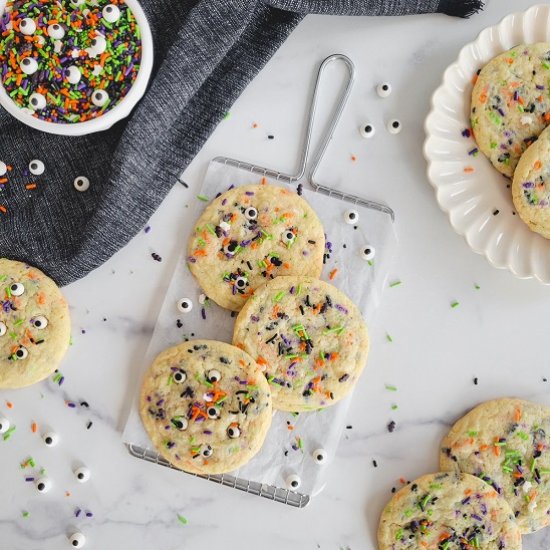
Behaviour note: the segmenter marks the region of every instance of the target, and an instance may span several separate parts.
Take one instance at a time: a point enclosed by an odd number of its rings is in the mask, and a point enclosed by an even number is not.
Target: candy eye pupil
[[[38,484],[38,488],[40,491],[44,490],[45,486],[44,483],[40,483]]]
[[[47,437],[45,440],[46,444],[48,444],[48,445],[52,443],[52,439],[51,437]]]
[[[398,121],[394,121],[392,124],[392,125],[394,128],[398,128],[399,127],[399,123]]]

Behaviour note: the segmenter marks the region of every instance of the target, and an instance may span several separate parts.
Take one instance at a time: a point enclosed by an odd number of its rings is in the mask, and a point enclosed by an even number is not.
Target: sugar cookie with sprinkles
[[[188,246],[188,263],[190,270],[207,296],[221,306],[234,311],[239,311],[258,285],[279,275],[305,275],[319,277],[322,271],[325,240],[323,228],[318,216],[303,198],[284,188],[271,185],[248,185],[232,188],[213,200],[200,217],[190,238]]]
[[[348,394],[354,387],[366,363],[369,347],[368,331],[360,311],[343,292],[326,282],[308,277],[281,276],[259,287],[238,315],[234,329],[233,343],[248,352],[265,371],[265,375],[271,387],[274,408],[288,411],[305,411],[330,406]]]
[[[471,123],[474,135],[480,150],[486,155],[498,171],[511,179],[516,166],[521,156],[530,144],[534,142],[550,121],[550,43],[536,43],[529,45],[519,45],[497,56],[481,69],[472,93],[471,112]]]
[[[512,188],[512,193],[514,205],[520,217],[532,231],[537,233],[550,240],[550,127],[542,132],[537,141],[528,148],[522,156],[515,171]]]
[[[469,412],[454,425],[441,444],[440,463],[441,470],[459,470],[479,477],[495,488],[509,503],[516,517],[521,532],[525,534],[533,532],[550,524],[550,408],[519,399],[505,398],[483,403]]]
[[[395,494],[382,512],[378,530],[378,550],[423,550],[427,549],[442,550],[521,550],[522,546],[521,535],[511,509],[507,502],[491,487],[479,479],[468,474],[444,472],[426,475],[410,483]]]
[[[193,340],[165,350],[157,357],[145,377],[140,396],[140,414],[146,430],[157,451],[174,466],[189,472],[199,474],[219,474],[233,471],[248,462],[261,448],[271,423],[272,406],[269,386],[252,358],[241,350],[226,343],[207,340]]]
[[[39,270],[23,263],[0,258],[0,389],[25,387],[44,379],[56,370],[70,343],[70,319],[68,305],[56,284]]]
[[[124,0],[73,1],[69,0],[8,0],[0,20],[0,74],[3,87],[16,105],[41,120],[57,123],[76,123],[99,117],[119,104],[132,88],[139,72],[142,52],[141,32],[134,15]]]

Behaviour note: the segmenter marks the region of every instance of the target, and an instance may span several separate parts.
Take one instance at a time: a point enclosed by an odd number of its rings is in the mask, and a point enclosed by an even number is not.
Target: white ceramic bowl
[[[153,39],[147,19],[138,1],[134,0],[126,0],[126,4],[132,11],[140,28],[142,45],[142,54],[139,72],[133,85],[125,97],[114,107],[99,117],[84,122],[70,123],[58,123],[41,120],[31,115],[14,103],[0,83],[0,105],[13,116],[23,123],[35,129],[49,133],[70,136],[79,136],[107,130],[117,122],[127,117],[144,94],[150,77],[153,65]],[[0,0],[0,15],[4,12],[7,0]]]
[[[432,109],[425,122],[426,137],[424,153],[428,163],[428,177],[435,190],[439,206],[446,212],[455,231],[464,237],[474,252],[485,255],[491,264],[498,268],[507,268],[520,278],[535,278],[545,284],[550,284],[550,241],[530,231],[514,211],[511,189],[507,187],[511,182],[502,176],[480,152],[475,158],[467,153],[477,146],[473,138],[465,139],[460,133],[470,127],[469,116],[473,75],[492,58],[520,43],[550,42],[550,5],[536,5],[524,12],[508,15],[499,24],[482,31],[474,42],[468,44],[461,50],[457,61],[448,67],[443,76],[443,83],[432,96]]]

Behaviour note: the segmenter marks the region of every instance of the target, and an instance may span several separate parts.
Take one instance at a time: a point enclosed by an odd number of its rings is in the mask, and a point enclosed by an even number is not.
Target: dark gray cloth
[[[0,256],[26,261],[44,270],[60,284],[71,283],[100,265],[124,245],[141,229],[240,93],[307,13],[367,15],[398,15],[414,13],[439,12],[468,16],[482,5],[476,0],[142,0],[155,39],[155,67],[149,89],[130,117],[104,132],[83,137],[71,138],[43,134],[26,127],[2,110],[0,114],[0,159],[14,167],[7,184],[0,192],[0,205],[7,206],[7,212],[0,215]],[[23,173],[32,159],[42,159],[47,171],[38,178],[38,188],[31,191],[24,190],[30,178]],[[87,176],[92,184],[87,192],[77,192],[73,186],[74,177]]]

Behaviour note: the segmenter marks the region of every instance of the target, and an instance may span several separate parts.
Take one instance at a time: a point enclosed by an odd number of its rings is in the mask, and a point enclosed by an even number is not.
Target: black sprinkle
[[[231,316],[232,318],[236,317],[237,313],[238,312],[232,311],[231,312]]]
[[[396,427],[396,423],[395,421],[391,421],[387,426],[387,428],[390,433],[394,432],[394,431]]]
[[[348,430],[353,428],[352,425],[348,425],[347,424],[346,429],[348,429]]]
[[[162,257],[156,253],[152,253],[151,255],[154,260],[158,262],[162,262]]]
[[[80,404],[81,407],[89,408],[89,406],[88,402],[84,401],[81,401]]]
[[[180,319],[177,319],[176,324],[177,328],[182,328],[183,326],[183,324]]]
[[[396,492],[396,488],[394,487],[392,487],[391,492],[394,493]]]
[[[358,228],[358,226],[354,226],[354,230],[357,230]]]
[[[314,240],[308,240],[308,243],[311,244],[316,244],[316,241]]]
[[[496,208],[493,212],[494,217],[495,216],[499,214],[499,210],[497,209]]]
[[[252,263],[251,265],[250,261],[248,261],[246,262],[249,269],[250,270],[252,271],[253,270]]]
[[[92,427],[93,423],[92,421],[89,421],[86,427],[87,431],[88,430]]]
[[[543,382],[547,382],[547,378],[545,377],[541,380],[543,380]]]
[[[373,467],[377,468],[378,466],[377,462],[376,460],[372,460]]]
[[[103,319],[103,322],[106,322],[107,320],[107,319],[105,316]]]
[[[473,380],[474,385],[478,385],[478,377],[475,377]]]
[[[297,194],[300,196],[302,196],[303,189],[303,185],[302,184],[298,184],[297,189]]]
[[[305,313],[304,309],[302,305],[300,305],[299,308],[302,315],[306,314]]]
[[[189,188],[189,185],[185,182],[181,180],[179,180],[182,185],[186,188]]]
[[[346,244],[343,244],[343,247],[344,249],[348,247],[347,246]]]
[[[288,452],[290,451],[286,450],[285,449],[284,454],[285,457],[288,456]]]
[[[270,140],[273,140],[275,136],[270,134],[271,135],[269,135],[266,137]]]

